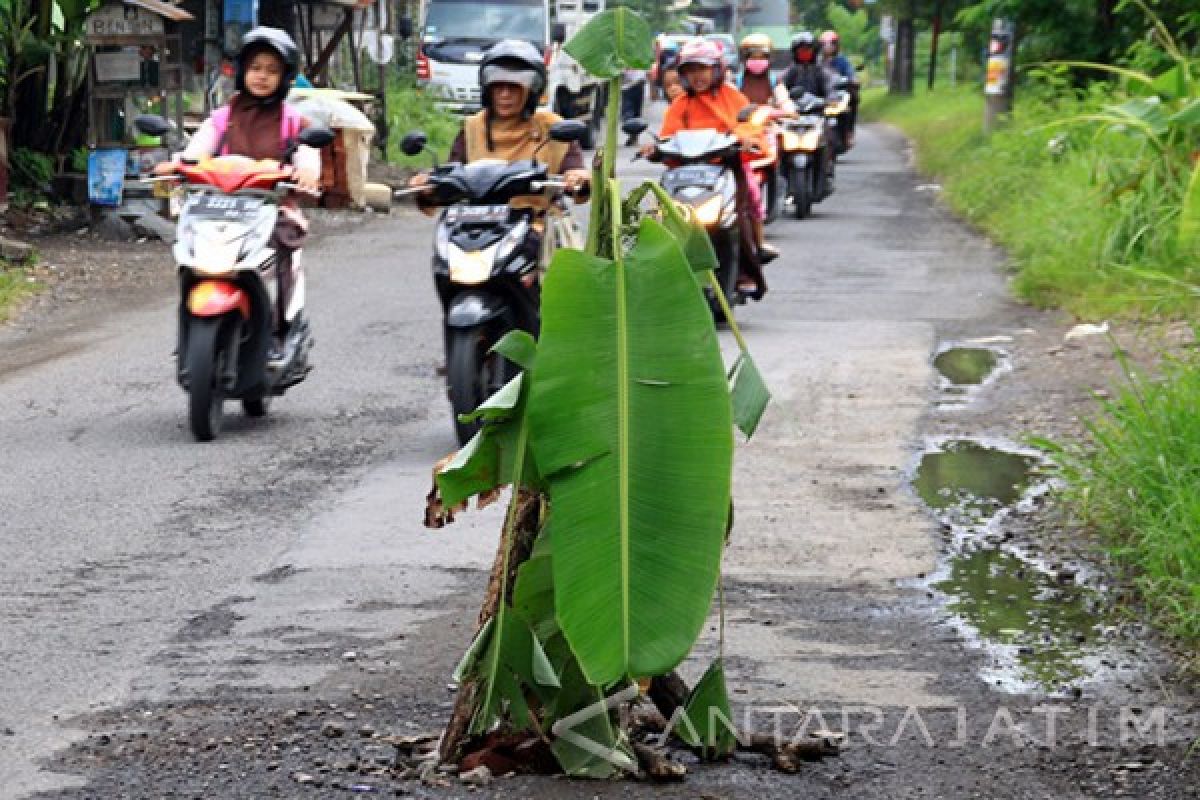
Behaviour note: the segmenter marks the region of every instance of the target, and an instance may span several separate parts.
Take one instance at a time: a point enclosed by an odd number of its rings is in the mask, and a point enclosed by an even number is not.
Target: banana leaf
[[[1181,248],[1187,253],[1200,249],[1200,203],[1200,161],[1193,169],[1184,194],[1180,216],[1178,237]]]
[[[770,394],[755,362],[748,352],[744,351],[739,354],[730,375],[734,424],[748,437],[752,437],[756,430],[770,398]]]
[[[625,68],[648,69],[654,61],[653,34],[647,22],[629,9],[618,7],[603,12],[593,17],[564,47],[565,51],[588,72],[597,77],[608,79],[619,77]]]
[[[714,760],[726,757],[737,748],[737,734],[732,728],[732,715],[729,703],[722,658],[716,658],[693,689],[685,706],[685,714],[677,720],[675,733],[689,745],[701,749],[705,759]]]
[[[679,244],[661,224],[645,218],[631,253],[615,262],[564,249],[557,253],[544,286],[542,330],[528,403],[533,460],[548,489],[551,511],[545,527],[551,542],[554,586],[571,588],[555,595],[556,618],[589,683],[599,686],[669,672],[687,655],[705,620],[716,583],[729,508],[732,461],[732,416],[730,398],[710,313]]]

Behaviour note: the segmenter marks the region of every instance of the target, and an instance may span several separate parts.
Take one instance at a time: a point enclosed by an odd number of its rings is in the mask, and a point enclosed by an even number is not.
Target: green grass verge
[[[1181,316],[1197,311],[1200,263],[1156,250],[1113,258],[1109,240],[1136,198],[1109,196],[1093,178],[1097,171],[1129,154],[1130,143],[1115,137],[1097,138],[1079,126],[1065,127],[1060,121],[1085,109],[1081,101],[1034,98],[1019,104],[1010,123],[989,138],[982,132],[983,96],[976,86],[896,98],[879,89],[864,92],[863,117],[895,124],[914,140],[919,170],[940,180],[948,205],[1007,249],[1017,270],[1012,287],[1017,296],[1039,307],[1062,307],[1081,318]]]
[[[0,259],[0,322],[6,321],[17,302],[38,290],[38,284],[29,282],[27,270],[24,266],[15,265]]]
[[[1168,361],[1158,379],[1141,378],[1123,361],[1128,381],[1114,399],[1105,402],[1103,413],[1088,425],[1092,443],[1085,447],[1054,447],[1054,455],[1070,487],[1065,494],[1082,518],[1103,534],[1116,561],[1130,570],[1155,623],[1188,645],[1188,652],[1200,653],[1200,490],[1200,357],[1193,353],[1181,360]],[[1191,666],[1200,671],[1200,655]]]
[[[424,92],[415,86],[398,84],[388,89],[388,102],[390,130],[388,156],[389,163],[405,165],[420,169],[428,168],[431,163],[428,154],[412,157],[405,156],[400,150],[400,143],[406,133],[416,130],[424,131],[429,138],[429,144],[440,160],[445,158],[455,137],[462,126],[462,119],[455,115],[438,109]]]

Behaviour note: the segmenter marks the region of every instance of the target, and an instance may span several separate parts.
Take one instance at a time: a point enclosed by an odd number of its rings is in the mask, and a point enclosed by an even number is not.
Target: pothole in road
[[[948,538],[948,555],[937,573],[922,584],[943,596],[952,621],[969,639],[987,648],[992,664],[983,671],[989,682],[1015,692],[1035,688],[1051,691],[1068,691],[1096,670],[1105,622],[1105,599],[1103,593],[1080,580],[1085,570],[1039,559],[1036,546],[1013,537],[1004,524],[1017,510],[1030,506],[1049,486],[1037,473],[1043,460],[1039,453],[1003,443],[953,438],[937,444],[922,456],[912,483],[917,493],[939,519]]]
[[[1012,367],[1008,354],[1003,350],[994,347],[949,345],[943,347],[934,358],[933,364],[939,375],[939,388],[942,396],[938,403],[940,408],[962,407],[972,399],[979,389],[993,380],[999,375]]]

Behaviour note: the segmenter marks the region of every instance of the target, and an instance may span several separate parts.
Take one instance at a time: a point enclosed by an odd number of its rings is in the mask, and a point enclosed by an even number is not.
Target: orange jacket
[[[722,84],[718,90],[695,95],[687,94],[680,96],[668,107],[660,134],[664,139],[681,130],[714,129],[723,133],[732,133],[745,144],[756,150],[766,150],[768,145],[762,125],[753,121],[738,122],[738,114],[747,107],[754,105],[742,92],[728,84]]]
[[[714,129],[725,133],[735,133],[739,125],[737,118],[739,111],[752,104],[745,95],[731,85],[723,83],[717,90],[695,95],[689,94],[682,95],[672,102],[665,115],[660,136],[666,138],[681,130]]]

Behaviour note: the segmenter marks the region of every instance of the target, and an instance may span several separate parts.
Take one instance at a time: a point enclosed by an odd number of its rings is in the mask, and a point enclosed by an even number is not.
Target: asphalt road
[[[49,759],[96,728],[143,715],[169,727],[187,716],[244,710],[297,704],[310,688],[326,701],[374,691],[405,698],[407,717],[390,720],[401,730],[436,728],[446,715],[448,674],[466,643],[499,526],[499,507],[468,515],[446,531],[428,532],[420,524],[432,464],[455,447],[440,377],[440,315],[427,270],[433,223],[409,210],[394,215],[319,237],[306,253],[317,343],[313,376],[276,403],[265,422],[233,416],[217,443],[197,445],[186,430],[183,396],[172,380],[173,297],[158,291],[130,308],[86,314],[54,338],[9,331],[0,354],[0,631],[0,797],[60,789],[63,796],[162,796],[166,784],[190,796],[260,796],[258,784],[288,775],[235,765],[243,791],[181,761],[117,758],[106,774]],[[738,526],[727,559],[730,603],[729,678],[740,708],[987,708],[984,728],[998,702],[976,676],[977,657],[939,629],[923,592],[897,584],[936,568],[934,525],[907,487],[935,386],[929,359],[943,334],[1009,315],[999,253],[941,212],[906,163],[903,141],[887,130],[867,128],[839,173],[837,193],[809,221],[780,220],[769,231],[785,255],[769,268],[768,297],[736,312],[775,398],[755,439],[737,449]],[[930,748],[899,746],[808,777],[804,787],[821,796],[862,780],[851,796],[963,796],[1083,797],[1073,772],[1050,769],[1020,747],[962,751],[947,761]],[[739,780],[711,775],[719,796],[793,797],[797,785],[760,767]],[[558,783],[520,791],[531,796],[594,796],[601,788]],[[708,635],[684,672],[694,678],[716,642]],[[631,168],[626,150],[619,169],[652,176],[650,166]],[[136,773],[140,790],[111,789]],[[1010,700],[1028,710],[1037,697]]]

